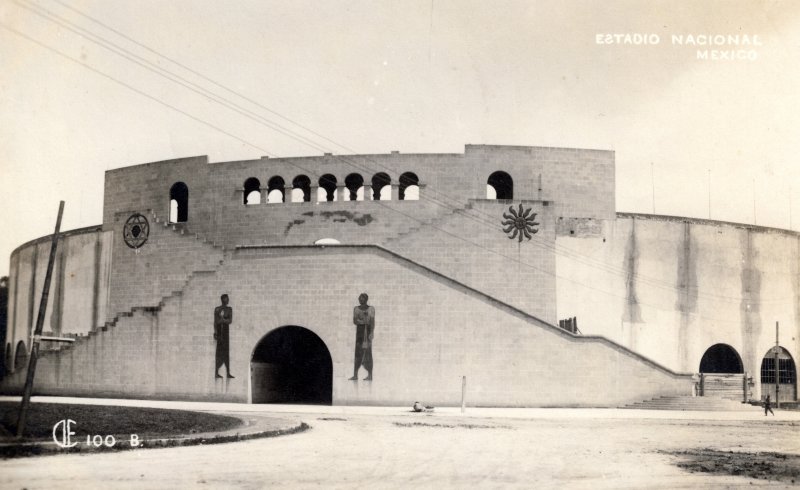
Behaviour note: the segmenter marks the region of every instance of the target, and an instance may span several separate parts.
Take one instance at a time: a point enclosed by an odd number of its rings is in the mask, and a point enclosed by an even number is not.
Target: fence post
[[[462,386],[461,407],[461,413],[465,413],[465,403],[466,383],[466,376],[462,376]]]

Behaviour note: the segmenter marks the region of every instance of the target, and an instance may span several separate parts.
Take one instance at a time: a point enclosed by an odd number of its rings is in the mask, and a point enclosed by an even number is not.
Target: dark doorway
[[[495,192],[495,199],[502,200],[509,200],[513,199],[513,180],[508,173],[501,171],[496,171],[490,175],[487,181],[487,185],[492,187]]]
[[[743,373],[743,367],[741,359],[735,349],[725,344],[716,344],[709,348],[702,357],[699,370],[702,373]]]
[[[28,354],[27,349],[23,341],[19,341],[16,348],[14,360],[14,371],[18,371],[27,367],[28,361]]]
[[[252,403],[276,403],[317,404],[330,405],[332,401],[332,359],[324,342],[313,332],[305,328],[297,326],[284,326],[272,331],[261,339],[255,348],[251,362]]]
[[[319,188],[324,189],[325,194],[324,199],[319,199],[319,193],[318,196],[318,202],[331,202],[336,201],[337,187],[337,182],[336,177],[330,174],[326,174],[321,176],[318,182],[319,184]]]
[[[169,221],[174,223],[187,222],[188,220],[188,201],[189,191],[187,185],[182,182],[177,182],[170,188],[170,208]]]

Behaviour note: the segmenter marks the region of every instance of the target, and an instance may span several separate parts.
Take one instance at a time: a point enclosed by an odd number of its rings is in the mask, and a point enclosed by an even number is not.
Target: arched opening
[[[374,175],[372,179],[372,200],[391,200],[391,179],[388,174],[381,172]]]
[[[699,369],[701,373],[743,373],[743,365],[740,357],[735,349],[725,344],[715,344],[706,351],[701,360]]]
[[[501,171],[496,171],[490,175],[487,181],[487,199],[509,200],[513,199],[513,180],[508,173]]]
[[[310,202],[311,198],[311,182],[308,176],[304,175],[298,175],[293,180],[292,198],[291,202]]]
[[[332,390],[333,368],[331,356],[324,342],[313,332],[305,328],[297,326],[285,326],[274,330],[263,337],[255,347],[251,361],[251,373],[252,403],[285,403],[330,405],[332,401]]]
[[[363,186],[364,180],[360,174],[352,173],[345,178],[345,185],[348,191],[345,194],[345,200],[350,201],[364,201],[364,190]]]
[[[330,174],[322,175],[319,180],[318,202],[328,202],[337,201],[336,197],[337,181],[336,177]]]
[[[761,367],[761,392],[762,398],[768,394],[772,396],[772,400],[778,400],[782,402],[789,401],[795,401],[797,398],[797,384],[796,367],[792,357],[786,349],[776,346],[771,349],[767,352],[762,360]],[[777,373],[776,370],[776,359],[777,361]]]
[[[5,350],[4,365],[6,372],[10,372],[12,369],[12,351],[11,344],[7,342]]]
[[[419,180],[416,174],[410,172],[406,172],[401,175],[399,179],[399,200],[419,200]]]
[[[322,238],[322,239],[315,240],[314,245],[339,245],[342,243],[338,240],[333,238]]]
[[[14,357],[14,371],[18,371],[26,368],[28,360],[28,353],[25,345],[23,341],[19,341],[17,345]]]
[[[186,184],[182,182],[175,182],[170,189],[170,212],[169,221],[175,223],[188,221],[189,190]]]
[[[260,181],[256,178],[252,177],[247,179],[244,183],[243,202],[244,205],[249,205],[260,204],[261,198]]]
[[[268,180],[267,199],[267,203],[281,203],[285,202],[285,182],[283,178],[279,176],[274,176]]]

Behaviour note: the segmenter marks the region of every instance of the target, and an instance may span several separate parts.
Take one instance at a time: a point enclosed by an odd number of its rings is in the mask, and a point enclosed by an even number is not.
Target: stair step
[[[628,409],[692,411],[734,411],[753,410],[752,406],[741,402],[741,392],[738,399],[731,399],[712,396],[695,397],[687,396],[680,396],[662,397],[640,402],[636,402],[622,407]]]

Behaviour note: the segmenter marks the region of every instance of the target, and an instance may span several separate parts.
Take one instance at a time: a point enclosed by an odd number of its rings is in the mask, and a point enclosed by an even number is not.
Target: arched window
[[[26,368],[28,359],[28,353],[25,345],[23,341],[19,341],[16,348],[14,360],[14,371]]]
[[[373,200],[391,200],[391,178],[385,173],[381,172],[374,175],[372,179],[372,186]]]
[[[310,202],[311,198],[311,180],[305,175],[296,176],[293,181],[292,197],[291,202]]]
[[[256,178],[252,177],[247,179],[244,183],[243,202],[246,205],[260,204],[261,200],[260,181]]]
[[[170,214],[169,221],[175,223],[188,221],[189,190],[186,184],[182,182],[175,182],[170,189]]]
[[[319,178],[318,202],[328,201],[329,202],[336,201],[337,180],[332,174],[326,174]]]
[[[419,200],[419,186],[418,188],[419,181],[418,177],[413,172],[406,172],[399,177],[399,200]]]
[[[269,203],[281,203],[285,202],[285,182],[283,178],[279,176],[274,176],[268,180],[267,201]]]
[[[795,364],[789,352],[785,349],[781,347],[772,347],[765,355],[762,360],[761,367],[761,388],[762,398],[769,394],[774,396],[773,400],[788,401],[795,401],[797,396],[797,380]],[[776,359],[777,361],[777,373],[776,370]]]
[[[345,178],[345,185],[347,189],[344,200],[351,201],[364,201],[364,190],[363,185],[364,179],[360,174],[352,173]]]
[[[487,183],[487,199],[509,200],[513,199],[513,180],[508,173],[501,171],[496,171],[489,176]]]

